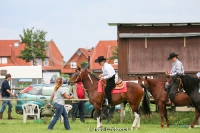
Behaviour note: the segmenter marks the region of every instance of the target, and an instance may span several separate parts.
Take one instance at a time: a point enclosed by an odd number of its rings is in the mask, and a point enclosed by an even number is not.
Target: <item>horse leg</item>
[[[165,111],[164,115],[166,120],[167,128],[169,128],[170,124],[168,119],[166,106],[164,106],[165,110]]]
[[[140,128],[140,117],[138,113],[134,112],[134,114],[135,118],[131,128],[132,131],[136,126],[136,130]]]
[[[102,127],[101,116],[100,118],[101,112],[101,110],[99,105],[95,106],[94,104],[95,112],[96,117],[97,115],[97,128],[101,128]]]
[[[165,109],[165,105],[163,103],[159,103],[158,107],[159,106],[160,115],[161,119],[161,123],[160,128],[163,128],[164,124],[164,119]]]
[[[131,108],[133,113],[134,113],[135,117],[135,118],[131,127],[132,131],[135,127],[137,128],[136,129],[140,128],[138,127],[135,126],[137,125],[138,121],[139,118],[140,120],[140,118],[139,114],[134,111],[137,111],[138,113],[137,107],[139,106],[133,105],[129,103],[129,104]]]
[[[189,129],[193,128],[197,121],[200,116],[200,111],[199,113],[198,109],[195,108],[195,116],[194,120],[190,126]]]

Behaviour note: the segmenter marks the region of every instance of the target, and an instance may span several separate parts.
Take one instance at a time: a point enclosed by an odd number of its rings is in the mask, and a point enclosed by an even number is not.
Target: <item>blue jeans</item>
[[[64,121],[64,125],[66,130],[70,130],[70,127],[68,119],[68,115],[65,109],[64,105],[62,105],[55,103],[54,105],[55,109],[56,109],[54,118],[53,119],[50,124],[49,123],[48,129],[53,129],[54,126],[59,119],[62,114]]]
[[[6,104],[7,105],[9,106],[8,111],[8,112],[12,112],[12,104],[10,100],[2,100],[2,107],[0,111],[2,114],[6,108]],[[2,99],[11,99],[8,97],[2,97]]]
[[[81,101],[77,103],[72,103],[72,120],[75,121],[76,119],[77,113],[79,109],[79,113],[81,122],[85,122],[84,117],[84,116],[85,102],[83,101]]]

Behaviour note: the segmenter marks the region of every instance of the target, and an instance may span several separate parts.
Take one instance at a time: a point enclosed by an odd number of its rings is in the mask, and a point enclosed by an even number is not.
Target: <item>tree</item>
[[[21,43],[24,43],[25,45],[24,50],[22,50],[19,56],[16,57],[19,58],[20,58],[26,61],[27,62],[33,61],[34,66],[35,64],[36,57],[37,58],[44,60],[46,57],[46,52],[47,42],[45,41],[45,37],[47,32],[43,31],[44,30],[39,30],[33,31],[34,29],[34,27],[30,29],[23,29],[23,33],[22,35],[20,34]]]
[[[82,69],[84,69],[88,68],[88,62],[81,62],[80,64]]]
[[[112,56],[110,58],[111,60],[118,59],[118,46],[114,46],[114,50],[112,52]]]
[[[70,78],[71,77],[67,74],[61,73],[60,76],[66,78],[68,81]]]

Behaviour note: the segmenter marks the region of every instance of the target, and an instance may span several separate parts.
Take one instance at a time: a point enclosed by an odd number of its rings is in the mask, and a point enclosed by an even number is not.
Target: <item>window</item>
[[[41,59],[37,59],[37,66],[40,66],[41,64]]]
[[[1,58],[0,59],[0,64],[7,64],[7,57],[3,57]]]
[[[18,42],[15,42],[14,45],[16,47],[20,46],[19,45]]]
[[[49,65],[49,61],[48,58],[45,58],[44,61],[44,66],[48,66]]]
[[[114,59],[114,64],[118,64],[118,59]]]
[[[70,64],[71,68],[77,68],[77,63],[75,62],[71,62]]]

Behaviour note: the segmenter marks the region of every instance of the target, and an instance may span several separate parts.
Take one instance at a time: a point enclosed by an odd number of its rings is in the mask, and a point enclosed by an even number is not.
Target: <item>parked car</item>
[[[21,100],[17,100],[17,103],[15,107],[15,110],[17,114],[23,114],[22,104],[27,103],[37,104],[40,108],[45,105],[44,101],[46,100],[47,103],[49,103],[49,100],[52,93],[54,89],[54,84],[34,84],[29,86],[23,90],[18,94],[18,99],[20,99]],[[90,117],[94,118],[94,109],[93,105],[88,102],[85,102],[85,117]],[[69,88],[67,84],[63,84],[62,87],[65,88],[66,92],[68,92]],[[118,106],[115,107],[115,112],[120,112],[120,107]],[[72,104],[72,101],[70,100],[66,100],[65,103],[68,104]]]
[[[50,84],[54,84],[56,80],[55,76],[54,78],[53,76],[50,80]],[[67,84],[68,80],[64,77],[62,77],[63,83],[63,84]]]

